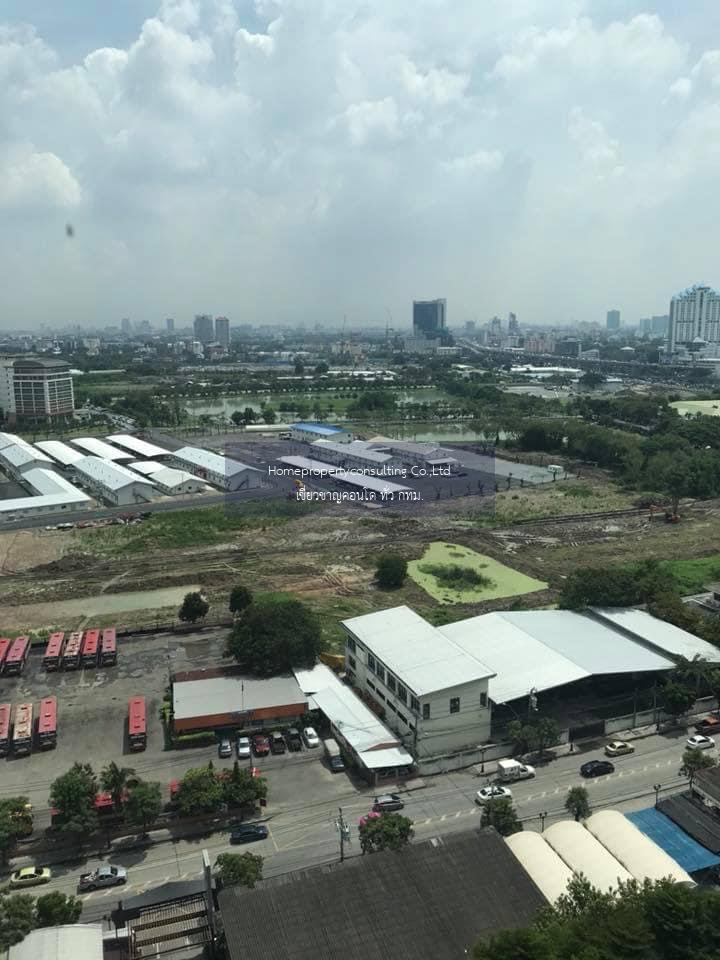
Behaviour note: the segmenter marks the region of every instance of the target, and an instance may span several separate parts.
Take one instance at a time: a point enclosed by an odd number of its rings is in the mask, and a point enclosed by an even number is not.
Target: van
[[[330,770],[333,772],[341,772],[346,768],[341,754],[340,747],[334,739],[329,738],[324,741],[324,748]]]
[[[497,767],[498,778],[502,781],[506,782],[535,777],[535,769],[531,766],[512,759],[508,760],[499,760]]]

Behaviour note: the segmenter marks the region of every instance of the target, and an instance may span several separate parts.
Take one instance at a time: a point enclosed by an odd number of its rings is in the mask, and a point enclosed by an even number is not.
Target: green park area
[[[720,416],[720,399],[712,399],[708,400],[683,400],[671,403],[670,406],[673,408],[682,416],[701,414],[711,416]]]
[[[518,596],[546,589],[548,584],[529,577],[491,558],[461,545],[438,542],[432,542],[421,558],[408,563],[408,572],[411,578],[439,603],[473,603],[494,599]]]

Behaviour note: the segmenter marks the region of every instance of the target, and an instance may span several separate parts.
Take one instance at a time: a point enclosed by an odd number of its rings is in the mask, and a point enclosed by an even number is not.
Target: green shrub
[[[422,564],[418,569],[423,573],[433,576],[443,586],[451,589],[460,590],[471,588],[489,587],[494,586],[494,582],[488,577],[481,574],[472,568],[456,564],[443,565],[439,564]]]

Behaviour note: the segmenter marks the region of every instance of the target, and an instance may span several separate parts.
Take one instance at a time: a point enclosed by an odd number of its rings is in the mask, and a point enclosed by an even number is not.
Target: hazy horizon
[[[524,0],[478,4],[467,0],[395,0],[130,0],[114,5],[88,1],[6,0],[0,12],[0,249],[5,269],[0,304],[0,330],[38,330],[43,326],[114,326],[125,316],[160,327],[166,315],[183,328],[197,311],[225,315],[234,323],[326,325],[410,327],[413,299],[447,298],[450,327],[515,312],[523,325],[604,324],[607,309],[620,308],[623,326],[668,310],[670,295],[698,281],[719,286],[714,230],[720,208],[715,182],[720,154],[720,39],[720,4],[701,0],[687,9],[669,0]]]

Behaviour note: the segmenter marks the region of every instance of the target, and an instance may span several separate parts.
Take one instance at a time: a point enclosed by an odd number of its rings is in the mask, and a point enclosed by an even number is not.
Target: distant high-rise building
[[[175,330],[175,323],[174,318],[166,318],[166,330],[168,334],[173,334]]]
[[[428,339],[432,340],[442,338],[445,332],[447,303],[446,298],[429,301],[413,301],[413,338]]]
[[[706,285],[696,285],[672,297],[670,306],[669,321],[669,352],[675,353],[678,347],[703,342],[717,345],[720,341],[720,294]]]
[[[152,326],[149,320],[142,320],[139,326],[139,333],[142,335],[148,335],[152,333]]]
[[[520,331],[519,330],[519,326],[516,315],[511,311],[508,315],[508,335],[518,335]]]
[[[208,344],[214,342],[214,323],[211,315],[196,315],[194,319],[194,333],[195,339],[199,341],[203,344]]]
[[[0,406],[9,422],[14,423],[19,418],[28,417],[33,419],[72,415],[74,408],[73,378],[68,363],[62,360],[33,357],[22,358],[7,357],[0,359]]]
[[[225,317],[217,317],[215,320],[215,341],[227,350],[230,344],[230,336],[229,319]]]
[[[128,335],[132,334],[132,321],[128,318],[121,318],[121,330],[123,334]]]
[[[493,339],[500,339],[503,334],[503,326],[501,318],[494,316],[490,322],[489,327],[489,336]]]
[[[669,315],[653,315],[655,316],[642,318],[640,321],[640,332],[644,335],[659,337],[666,337],[668,333],[669,319]]]
[[[606,318],[606,329],[609,331],[618,331],[620,328],[620,311],[616,309],[607,311]]]
[[[473,319],[465,322],[464,327],[464,331],[465,335],[472,336],[476,333],[476,323]]]

